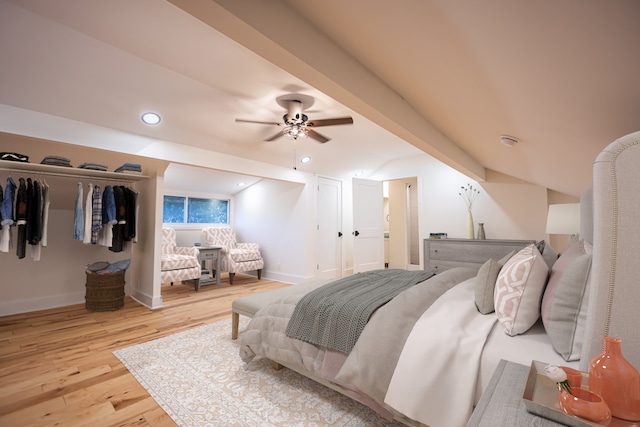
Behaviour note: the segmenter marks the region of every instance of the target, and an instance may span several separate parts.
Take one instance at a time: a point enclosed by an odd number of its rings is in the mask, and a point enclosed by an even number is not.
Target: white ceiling
[[[486,167],[567,194],[578,195],[591,183],[591,165],[597,153],[615,138],[640,129],[640,87],[637,76],[640,65],[640,2],[587,0],[539,1],[486,0],[480,3],[457,0],[348,0],[280,0],[132,0],[0,0],[0,108],[11,120],[0,121],[0,131],[16,133],[16,120],[44,112],[56,140],[74,141],[72,123],[94,125],[103,140],[116,151],[121,143],[105,134],[171,142],[335,177],[347,177],[359,170],[371,173],[389,161],[426,152],[480,181]],[[278,122],[284,112],[274,99],[286,93],[302,93],[316,99],[307,114],[316,119],[352,115],[355,125],[318,128],[332,140],[324,145],[311,140],[294,143],[283,138],[264,143],[278,127],[234,122],[239,118]],[[164,120],[154,128],[140,123],[140,113],[151,109],[160,113]],[[501,133],[517,137],[521,142],[511,149],[498,143]],[[305,153],[314,159],[306,166],[296,161]]]

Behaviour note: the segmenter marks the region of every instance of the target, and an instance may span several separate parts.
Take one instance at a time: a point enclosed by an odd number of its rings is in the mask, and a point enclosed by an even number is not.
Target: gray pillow
[[[541,311],[542,320],[553,347],[565,360],[570,361],[579,360],[581,353],[586,322],[586,312],[588,305],[588,289],[592,257],[590,244],[581,241],[581,244],[573,245],[571,249],[564,252],[558,259],[551,272],[548,284],[543,296]]]
[[[481,314],[489,314],[495,311],[494,300],[494,294],[495,284],[499,273],[504,264],[517,252],[513,250],[498,261],[491,259],[487,260],[479,269],[476,277],[475,298],[475,303],[478,310]]]
[[[502,266],[496,261],[492,259],[488,259],[480,268],[476,277],[475,298],[475,303],[478,310],[481,314],[489,314],[495,311],[494,302],[494,291],[496,280]]]
[[[558,255],[551,246],[547,244],[548,245],[545,245],[544,249],[541,253],[544,260],[547,264],[550,270],[558,259]]]

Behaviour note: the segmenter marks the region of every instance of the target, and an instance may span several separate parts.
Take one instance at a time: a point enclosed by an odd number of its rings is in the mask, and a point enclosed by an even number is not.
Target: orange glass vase
[[[614,417],[630,421],[640,421],[640,372],[624,358],[621,351],[621,339],[604,336],[604,352],[590,360],[588,376],[589,380],[589,389],[603,398],[608,405]]]
[[[572,388],[572,394],[561,388],[560,397],[560,405],[565,413],[606,426],[611,422],[611,412],[608,406],[600,396],[585,389],[577,388]]]

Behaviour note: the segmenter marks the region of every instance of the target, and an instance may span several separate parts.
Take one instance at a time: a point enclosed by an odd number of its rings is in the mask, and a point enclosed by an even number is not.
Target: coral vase
[[[608,425],[611,419],[611,412],[608,406],[605,402],[602,397],[585,389],[577,388],[572,388],[572,395],[563,389],[560,392],[560,405],[565,413],[597,423],[604,426]]]
[[[640,421],[640,372],[623,357],[621,350],[621,339],[604,336],[604,352],[590,360],[588,376],[589,380],[589,389],[602,397],[608,405],[614,417],[630,421]]]

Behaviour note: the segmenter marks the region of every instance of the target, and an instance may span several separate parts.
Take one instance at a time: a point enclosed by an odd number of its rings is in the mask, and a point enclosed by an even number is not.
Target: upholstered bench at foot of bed
[[[240,315],[253,318],[258,311],[278,299],[297,293],[306,293],[318,287],[331,281],[326,279],[320,279],[301,284],[289,286],[269,291],[249,295],[235,299],[232,303],[232,339],[236,340],[238,336],[239,318]]]

